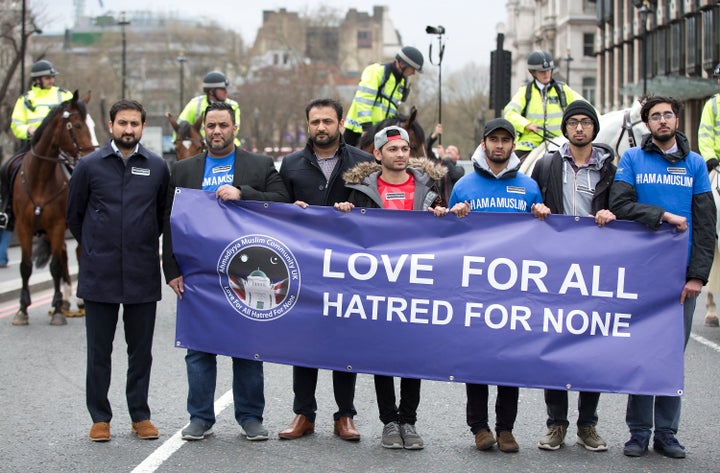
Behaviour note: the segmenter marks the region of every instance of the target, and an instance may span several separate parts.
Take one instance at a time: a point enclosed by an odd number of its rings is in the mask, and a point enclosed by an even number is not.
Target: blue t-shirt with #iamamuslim
[[[202,190],[215,192],[221,185],[226,184],[232,185],[233,181],[234,171],[235,151],[223,158],[214,158],[208,155],[206,157],[203,181],[202,182]]]
[[[635,188],[637,196],[637,202],[662,207],[664,210],[687,218],[689,234],[688,251],[688,258],[691,254],[693,222],[692,217],[692,202],[695,195],[712,191],[705,163],[701,156],[691,151],[683,158],[673,163],[656,152],[649,152],[639,147],[628,149],[622,156],[614,180],[625,182]]]

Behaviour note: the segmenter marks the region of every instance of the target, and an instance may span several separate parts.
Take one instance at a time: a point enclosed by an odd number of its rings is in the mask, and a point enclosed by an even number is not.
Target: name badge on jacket
[[[131,170],[131,174],[141,176],[150,176],[150,169],[144,168],[132,167]]]

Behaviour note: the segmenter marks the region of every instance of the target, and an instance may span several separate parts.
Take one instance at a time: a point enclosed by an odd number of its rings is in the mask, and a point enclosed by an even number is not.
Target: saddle
[[[16,153],[0,167],[0,228],[4,228],[10,231],[14,230],[14,217],[12,213],[12,194],[11,190],[18,172],[22,164],[26,151],[20,151]],[[1,214],[5,214],[5,226],[2,225],[3,215]]]

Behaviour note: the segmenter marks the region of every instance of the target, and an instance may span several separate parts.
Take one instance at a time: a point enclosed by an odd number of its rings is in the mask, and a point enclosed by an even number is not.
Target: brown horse
[[[203,117],[199,117],[194,124],[182,121],[179,124],[170,113],[165,113],[176,135],[175,143],[176,157],[177,161],[205,152],[205,140],[200,131],[202,127]]]
[[[95,149],[91,140],[91,134],[86,123],[87,109],[75,90],[73,98],[53,108],[32,137],[29,150],[24,155],[12,187],[13,211],[15,218],[15,226],[22,253],[20,268],[22,283],[19,309],[12,321],[13,325],[28,325],[27,309],[31,302],[28,282],[32,272],[32,262],[36,262],[36,267],[43,267],[50,259],[50,270],[54,286],[52,325],[63,325],[67,323],[62,308],[61,282],[70,284],[65,238],[66,228],[66,207],[69,173],[79,157]]]
[[[388,126],[398,126],[406,130],[410,139],[411,157],[422,158],[427,157],[425,142],[425,134],[423,129],[417,120],[417,110],[413,105],[409,116],[399,115],[387,119],[375,125],[361,136],[358,146],[362,150],[372,154],[374,149],[374,137],[377,132]]]

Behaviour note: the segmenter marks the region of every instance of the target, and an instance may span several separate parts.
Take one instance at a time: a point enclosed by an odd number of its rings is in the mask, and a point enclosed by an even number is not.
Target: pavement
[[[9,263],[6,268],[0,268],[0,303],[19,299],[22,286],[22,280],[20,273],[21,250],[19,245],[11,245],[8,251]],[[31,294],[43,290],[52,288],[53,282],[49,269],[49,265],[39,269],[34,267],[29,281]],[[77,281],[78,265],[76,255],[77,241],[73,238],[67,238],[66,242],[68,253],[68,261],[70,274],[72,281]]]

